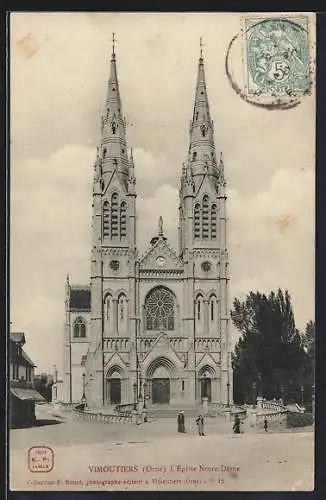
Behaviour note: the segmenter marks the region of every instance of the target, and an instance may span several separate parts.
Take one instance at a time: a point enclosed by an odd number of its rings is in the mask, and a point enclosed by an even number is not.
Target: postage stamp
[[[254,18],[245,18],[244,36],[245,46],[245,69],[247,77],[247,89],[250,94],[288,95],[292,93],[303,93],[307,91],[309,86],[309,53],[308,30],[308,21],[306,17],[294,18]]]

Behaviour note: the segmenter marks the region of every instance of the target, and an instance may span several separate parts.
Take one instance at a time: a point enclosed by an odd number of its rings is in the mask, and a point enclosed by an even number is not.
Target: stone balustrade
[[[132,414],[104,414],[96,412],[84,411],[74,409],[73,412],[79,419],[83,420],[87,420],[92,422],[107,423],[115,422],[129,423],[133,423],[133,419]]]
[[[261,413],[257,413],[256,418],[257,423],[262,423],[266,418],[268,422],[273,422],[277,421],[278,422],[284,418],[286,417],[287,412],[286,410],[283,410],[279,411],[272,411]]]

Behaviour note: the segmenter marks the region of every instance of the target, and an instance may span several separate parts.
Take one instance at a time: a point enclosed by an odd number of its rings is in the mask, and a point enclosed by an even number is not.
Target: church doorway
[[[107,401],[111,404],[115,404],[113,405],[120,404],[121,402],[121,394],[122,390],[121,383],[121,377],[120,373],[116,370],[107,376]]]
[[[170,379],[168,378],[153,378],[152,381],[152,400],[153,404],[168,404],[170,401]]]
[[[209,402],[211,399],[211,378],[206,378],[206,377],[201,379],[201,399],[205,398],[209,398],[208,399]]]
[[[212,400],[212,379],[214,379],[214,372],[212,368],[208,366],[204,366],[199,372],[198,377],[200,400],[202,401],[203,398],[207,398],[209,402]]]
[[[173,375],[175,371],[174,364],[168,359],[164,357],[157,358],[151,363],[146,372],[146,379],[148,383],[149,390],[149,394],[151,398],[152,403],[157,405],[164,404],[169,404],[171,399],[172,393],[172,389]]]
[[[117,378],[113,378],[109,381],[110,385],[110,403],[113,404],[120,404],[121,402],[121,380]]]

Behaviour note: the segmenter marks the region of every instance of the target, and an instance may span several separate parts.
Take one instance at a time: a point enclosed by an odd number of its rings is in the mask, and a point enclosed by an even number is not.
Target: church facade
[[[126,129],[118,83],[116,55],[113,49],[106,101],[102,116],[101,137],[94,166],[91,268],[91,285],[84,287],[66,283],[66,311],[64,341],[64,400],[79,402],[84,395],[90,408],[134,402],[146,398],[148,405],[170,404],[179,406],[196,405],[205,397],[212,403],[227,405],[231,404],[233,391],[229,326],[226,185],[222,155],[216,155],[213,122],[210,115],[202,53],[199,59],[195,97],[191,122],[188,156],[179,174],[180,195],[178,231],[179,250],[172,249],[164,234],[163,219],[159,218],[157,231],[144,254],[140,255],[137,250],[136,213],[136,172],[132,152],[128,153],[125,134]]]

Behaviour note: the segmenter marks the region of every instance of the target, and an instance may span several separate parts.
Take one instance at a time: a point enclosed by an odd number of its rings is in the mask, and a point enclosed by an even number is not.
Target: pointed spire
[[[218,177],[218,171],[216,161],[214,138],[213,123],[210,117],[210,113],[208,97],[206,85],[203,52],[203,41],[200,37],[200,55],[198,63],[197,78],[195,94],[195,99],[192,120],[190,126],[190,142],[188,154],[188,162],[192,168],[193,178],[195,186],[199,186],[203,175],[207,174],[214,177],[217,183]]]
[[[116,40],[115,33],[113,33],[112,40],[112,52],[110,66],[110,74],[108,83],[106,99],[101,122],[101,139],[100,156],[102,160],[102,172],[104,180],[109,180],[114,170],[116,170],[123,181],[126,185],[128,178],[129,163],[128,159],[125,132],[126,124],[122,112],[122,106],[119,89],[119,85],[117,69],[116,52]]]

